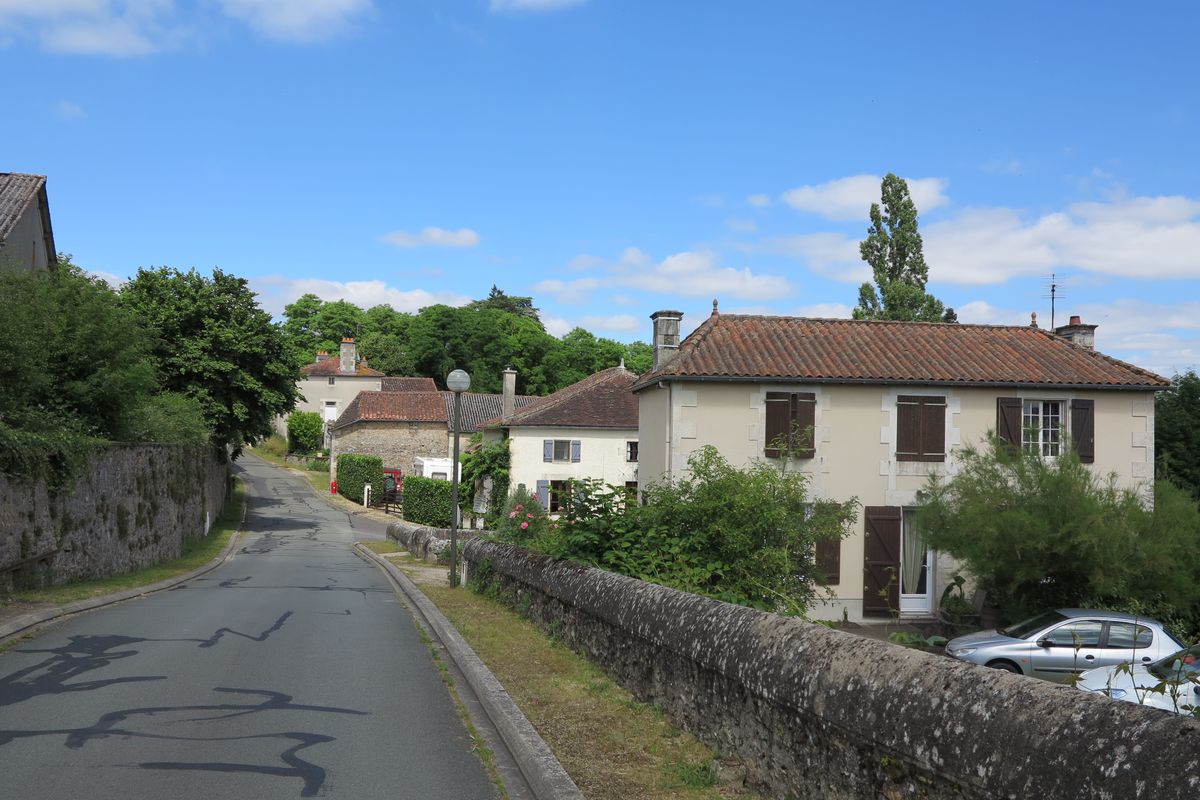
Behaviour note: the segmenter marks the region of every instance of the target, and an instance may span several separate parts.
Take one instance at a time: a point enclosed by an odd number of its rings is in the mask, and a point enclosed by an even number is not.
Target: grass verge
[[[63,604],[114,593],[128,589],[147,585],[179,575],[203,566],[217,557],[241,524],[245,502],[243,486],[237,481],[233,496],[226,504],[220,516],[206,537],[187,541],[180,556],[153,566],[102,579],[83,581],[42,589],[20,591],[0,599],[0,607],[14,602]]]
[[[422,583],[419,589],[435,603],[503,685],[564,766],[585,796],[592,800],[757,800],[760,796],[739,788],[716,786],[712,764],[716,755],[707,747],[670,724],[661,712],[640,702],[592,664],[540,630],[498,600],[446,585]],[[401,570],[419,572],[425,564],[409,557],[393,560]],[[363,543],[378,554],[399,551],[392,542]]]

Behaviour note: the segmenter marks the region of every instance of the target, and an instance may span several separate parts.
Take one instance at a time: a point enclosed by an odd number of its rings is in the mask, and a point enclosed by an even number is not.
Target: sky
[[[559,336],[576,326],[622,341],[649,340],[651,312],[679,309],[686,332],[708,317],[717,298],[721,312],[848,317],[870,272],[857,253],[885,172],[905,177],[919,210],[931,291],[970,323],[1051,326],[1050,284],[1057,284],[1054,321],[1096,324],[1097,349],[1168,377],[1200,364],[1200,95],[1195,42],[1200,6],[1193,2],[829,3],[759,0],[0,0],[0,65],[6,78],[0,170],[46,174],[57,248],[91,271],[119,282],[143,267],[217,268],[246,278],[273,315],[304,293],[412,312],[432,303],[460,304],[487,296],[491,286],[533,298],[549,331]]]

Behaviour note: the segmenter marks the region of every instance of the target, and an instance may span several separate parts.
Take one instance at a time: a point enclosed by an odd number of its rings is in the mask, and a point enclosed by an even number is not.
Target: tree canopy
[[[1155,440],[1156,472],[1159,479],[1171,480],[1200,499],[1200,377],[1193,369],[1173,378],[1171,390],[1158,394],[1155,405]]]
[[[889,172],[881,182],[882,211],[879,204],[873,203],[870,208],[870,224],[866,239],[860,243],[860,255],[873,269],[874,285],[866,282],[860,286],[858,306],[853,310],[854,319],[868,319],[935,322],[957,322],[956,313],[924,290],[928,279],[928,267],[924,259],[922,238],[918,230],[918,213],[905,180]]]
[[[231,447],[236,457],[242,447],[269,435],[274,417],[291,412],[298,397],[296,364],[284,334],[257,302],[246,280],[215,269],[210,279],[193,270],[185,272],[163,266],[154,270],[143,269],[119,291],[122,305],[140,319],[150,334],[149,353],[156,366],[160,390],[179,393],[198,402],[213,431],[214,444]]]

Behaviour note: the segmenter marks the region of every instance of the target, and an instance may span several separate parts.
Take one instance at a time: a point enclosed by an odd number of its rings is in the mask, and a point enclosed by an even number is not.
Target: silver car
[[[1179,714],[1200,716],[1200,643],[1147,665],[1125,663],[1114,666],[1102,667],[1084,672],[1076,686],[1080,689],[1104,694],[1114,699],[1140,704]]]
[[[946,653],[959,660],[1057,682],[1068,682],[1076,674],[1099,667],[1125,663],[1148,665],[1182,649],[1182,645],[1156,620],[1122,613],[1079,609],[1061,609],[1051,611],[1001,630],[979,632],[955,638],[946,645]]]

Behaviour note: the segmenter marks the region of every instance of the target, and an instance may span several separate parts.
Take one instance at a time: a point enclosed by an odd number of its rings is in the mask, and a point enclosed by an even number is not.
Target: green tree
[[[298,373],[284,334],[260,307],[245,280],[214,269],[211,279],[191,270],[186,273],[165,266],[154,270],[141,269],[120,291],[121,304],[145,324],[152,336],[150,353],[157,366],[159,389],[179,393],[198,400],[213,431],[214,444],[231,447],[235,457],[246,446],[270,435],[274,418],[291,411],[298,397],[296,385]]]
[[[1155,507],[1150,511],[1136,492],[1117,485],[1115,475],[1098,476],[1070,450],[1054,460],[1011,448],[993,438],[982,447],[968,446],[955,452],[961,467],[951,479],[932,477],[923,492],[917,520],[930,547],[948,553],[963,563],[1007,619],[1012,620],[1051,608],[1077,605],[1136,603],[1169,617],[1191,617],[1200,596],[1200,570],[1194,557],[1200,515],[1194,502],[1180,502],[1181,491],[1162,481],[1155,488]]]
[[[633,372],[643,374],[651,370],[653,363],[653,348],[645,342],[636,341],[626,345],[625,363],[628,369]]]
[[[533,307],[533,297],[513,296],[507,295],[504,291],[493,285],[487,298],[471,302],[466,308],[476,309],[493,308],[530,319],[540,324],[538,309]]]
[[[1200,377],[1193,369],[1173,378],[1171,390],[1157,394],[1155,405],[1155,439],[1156,475],[1161,480],[1171,480],[1200,498]]]
[[[316,412],[308,412],[299,411],[289,414],[287,421],[288,452],[306,454],[311,454],[321,449],[323,443],[324,425],[321,415]]]
[[[929,270],[924,260],[922,239],[918,229],[918,213],[909,193],[907,181],[889,172],[882,180],[881,190],[883,209],[874,202],[870,208],[870,222],[867,238],[860,243],[860,255],[872,268],[875,285],[863,283],[859,291],[859,302],[853,313],[854,319],[869,319],[934,322],[957,322],[954,311],[925,291]]]

